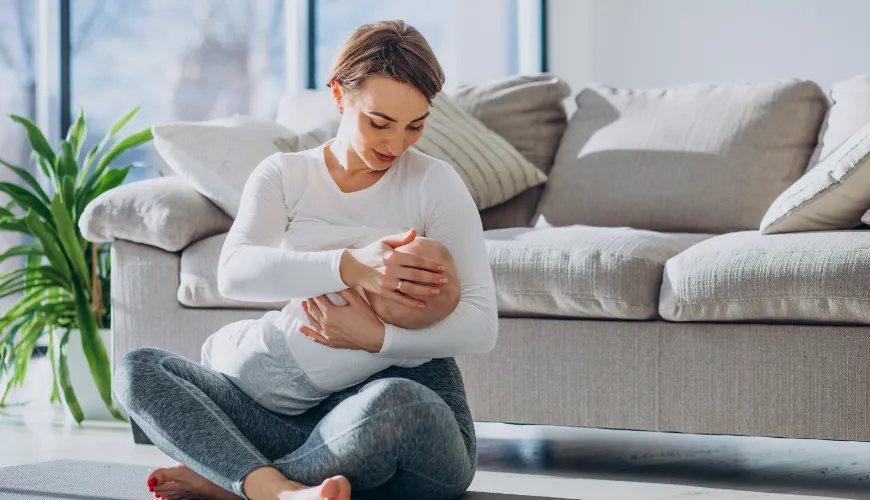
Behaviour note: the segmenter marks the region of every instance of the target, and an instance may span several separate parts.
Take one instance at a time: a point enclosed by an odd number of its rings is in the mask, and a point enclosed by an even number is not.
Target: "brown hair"
[[[335,79],[340,83],[343,89],[351,93],[357,93],[366,79],[372,75],[381,74],[403,83],[409,83],[418,89],[431,104],[436,94],[440,92],[445,81],[444,73],[429,44],[417,29],[400,20],[388,20],[364,25],[358,28],[343,45],[336,58],[326,84],[330,86]]]

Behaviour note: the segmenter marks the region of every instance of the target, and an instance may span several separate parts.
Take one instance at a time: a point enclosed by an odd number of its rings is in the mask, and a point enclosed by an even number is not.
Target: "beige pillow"
[[[623,226],[661,231],[719,233],[757,227],[770,204],[805,172],[828,103],[822,90],[812,82],[790,79],[773,82],[713,84],[702,83],[658,89],[631,90],[602,86],[589,87],[576,96],[578,109],[569,122],[537,212],[553,225]]]
[[[505,139],[486,127],[481,121],[470,115],[444,94],[439,94],[434,100],[430,116],[426,121],[424,132],[414,148],[426,154],[449,163],[461,177],[479,209],[484,209],[504,202],[531,188],[544,183],[548,178]],[[334,120],[325,125],[300,135],[276,140],[275,145],[283,151],[290,152],[314,148],[333,138],[338,130],[339,120]]]
[[[870,122],[843,143],[778,197],[763,218],[760,229],[763,234],[854,228],[861,223],[861,218],[870,206]]]
[[[830,97],[832,102],[823,126],[819,134],[817,146],[810,163],[810,167],[816,165],[818,161],[824,159],[864,125],[870,122],[870,75],[858,75],[834,84],[831,88]]]

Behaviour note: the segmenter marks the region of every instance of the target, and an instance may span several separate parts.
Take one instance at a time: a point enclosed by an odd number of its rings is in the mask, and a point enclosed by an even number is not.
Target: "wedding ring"
[[[403,283],[403,281],[401,280],[399,280],[396,287],[396,291],[400,291],[401,287]]]

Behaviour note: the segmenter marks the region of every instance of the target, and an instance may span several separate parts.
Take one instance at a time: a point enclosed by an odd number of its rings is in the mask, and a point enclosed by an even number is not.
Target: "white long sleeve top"
[[[339,272],[340,258],[345,248],[357,248],[386,235],[400,233],[415,228],[419,234],[439,241],[452,253],[460,286],[460,302],[452,314],[429,328],[410,330],[386,324],[384,344],[377,356],[400,359],[411,358],[419,364],[433,358],[488,352],[494,347],[497,335],[497,317],[494,284],[484,242],[482,226],[475,204],[460,177],[449,164],[412,149],[406,150],[373,186],[354,192],[342,192],[328,171],[324,157],[324,145],[306,152],[274,154],[257,166],[245,185],[238,215],[223,246],[218,267],[219,292],[227,298],[245,301],[281,301],[309,298],[346,289]],[[302,335],[288,330],[287,335]]]

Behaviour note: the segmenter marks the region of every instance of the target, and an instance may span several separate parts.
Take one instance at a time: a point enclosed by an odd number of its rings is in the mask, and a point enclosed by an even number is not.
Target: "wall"
[[[591,81],[630,87],[652,87],[700,81],[755,81],[794,77],[812,79],[827,89],[832,83],[856,74],[870,72],[870,1],[862,0],[549,0],[549,23],[550,71],[565,78],[575,92]]]

